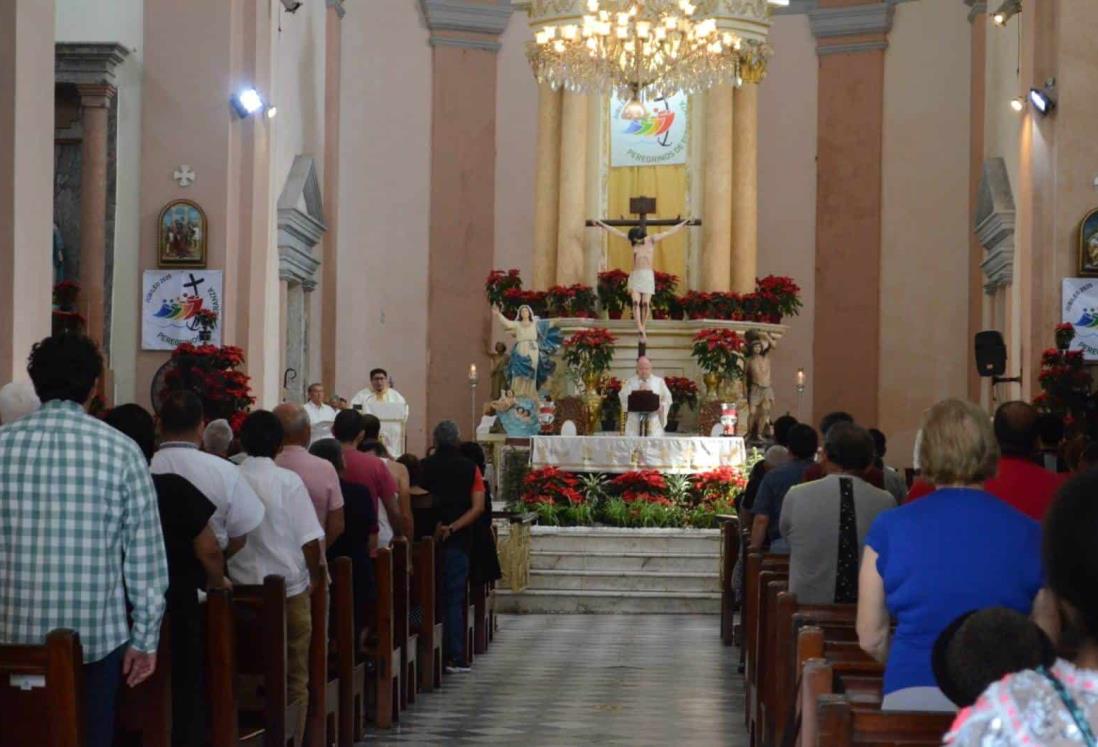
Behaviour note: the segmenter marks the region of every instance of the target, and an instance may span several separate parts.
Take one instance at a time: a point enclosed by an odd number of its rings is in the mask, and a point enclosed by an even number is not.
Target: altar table
[[[538,436],[531,438],[531,463],[534,468],[553,466],[566,471],[618,473],[649,469],[664,473],[691,474],[707,471],[723,466],[742,468],[746,461],[746,446],[742,437],[718,438],[690,436],[632,437],[614,435],[610,436]]]

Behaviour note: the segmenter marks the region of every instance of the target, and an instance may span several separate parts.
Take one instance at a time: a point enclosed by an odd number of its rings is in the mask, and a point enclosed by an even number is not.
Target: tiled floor
[[[370,732],[367,744],[433,745],[450,744],[519,745],[723,745],[734,747],[745,744],[742,677],[736,673],[737,650],[720,645],[717,616],[641,615],[518,615],[500,617],[500,630],[487,655],[476,660],[473,673],[449,676],[442,690],[421,696],[393,730]]]

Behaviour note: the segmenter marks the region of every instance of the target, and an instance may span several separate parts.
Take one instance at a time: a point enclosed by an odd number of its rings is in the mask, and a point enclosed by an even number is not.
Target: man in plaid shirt
[[[143,455],[134,441],[84,412],[104,365],[94,342],[80,335],[67,334],[47,338],[33,347],[27,369],[43,406],[36,412],[0,429],[0,643],[40,645],[52,629],[67,628],[77,631],[83,648],[86,733],[88,747],[112,744],[115,694],[123,674],[131,687],[153,674],[168,581],[166,559],[154,487]],[[132,630],[127,624],[126,597],[132,605]]]

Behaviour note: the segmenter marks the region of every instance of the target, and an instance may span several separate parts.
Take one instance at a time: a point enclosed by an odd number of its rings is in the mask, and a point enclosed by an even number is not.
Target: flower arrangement
[[[652,319],[667,319],[679,305],[675,292],[679,280],[678,276],[665,272],[655,271],[655,292],[651,299]]]
[[[199,329],[199,339],[203,341],[211,340],[212,332],[218,323],[218,313],[210,309],[200,309],[195,316],[195,321]]]
[[[598,391],[602,398],[602,408],[603,430],[610,431],[616,430],[621,408],[619,396],[623,384],[617,377],[603,377],[600,382]]]
[[[619,496],[627,505],[639,501],[671,505],[671,501],[666,495],[668,487],[666,479],[660,472],[653,470],[643,470],[624,473],[610,481],[609,488],[611,493]]]
[[[592,509],[579,489],[581,482],[574,474],[563,471],[555,467],[546,467],[529,471],[523,480],[523,489],[522,500],[527,509],[537,513],[540,523],[548,525],[591,523]]]
[[[569,286],[556,285],[550,288],[546,294],[546,299],[549,316],[557,317],[595,318],[596,295],[594,290],[589,286],[581,284],[574,284]]]
[[[698,389],[696,383],[691,379],[684,377],[669,376],[665,378],[665,382],[672,396],[672,403],[669,414],[670,418],[676,418],[682,406],[687,405],[692,409],[697,407]]]
[[[518,268],[505,271],[501,270],[494,270],[488,275],[485,286],[489,304],[493,306],[504,306],[505,293],[509,290],[521,290],[522,282]]]
[[[172,391],[182,388],[192,389],[202,400],[206,422],[221,418],[227,419],[234,431],[238,430],[255,400],[250,391],[250,376],[236,369],[244,363],[243,350],[235,346],[194,345],[182,342],[172,353],[172,359],[176,365],[166,376],[165,385],[159,394],[162,398]]]
[[[543,317],[548,315],[547,293],[543,291],[525,291],[520,288],[509,288],[503,292],[503,301],[501,305],[502,312],[510,318],[515,318],[520,307],[524,305],[530,306],[536,316]]]
[[[1092,376],[1084,366],[1084,357],[1082,351],[1070,351],[1058,348],[1050,348],[1043,352],[1041,358],[1041,369],[1037,379],[1043,391],[1035,396],[1033,403],[1040,411],[1060,416],[1069,430],[1077,423],[1085,421],[1093,412],[1093,403],[1091,399]]]
[[[767,318],[758,321],[780,321],[783,316],[796,316],[799,312],[803,305],[799,298],[800,288],[790,277],[770,275],[756,280],[756,288],[755,295],[758,301],[758,312]]]
[[[732,504],[736,494],[746,488],[746,480],[742,472],[730,466],[726,466],[694,475],[692,486],[692,498],[697,503],[711,503]]]
[[[616,341],[615,335],[603,328],[592,328],[578,330],[564,342],[563,356],[566,364],[582,376],[600,376],[610,369],[614,353],[613,346]]]
[[[611,319],[620,319],[625,308],[630,305],[630,296],[627,287],[629,274],[619,269],[598,272],[597,296],[601,307],[606,311]]]
[[[744,344],[743,337],[733,330],[721,328],[708,328],[699,331],[693,338],[692,355],[703,371],[730,379],[739,378],[743,374],[742,364]]]

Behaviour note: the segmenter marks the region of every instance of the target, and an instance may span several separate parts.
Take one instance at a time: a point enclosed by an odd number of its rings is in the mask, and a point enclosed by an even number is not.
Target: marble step
[[[496,610],[501,613],[560,614],[710,614],[717,615],[720,611],[720,594],[716,592],[695,592],[593,591],[563,591],[528,589],[517,594],[504,590],[496,590]]]
[[[531,535],[532,550],[540,552],[633,553],[644,553],[652,556],[673,553],[685,553],[710,554],[719,558],[721,540],[719,530],[643,529],[620,529],[600,527],[540,527],[533,527]]]
[[[620,572],[547,570],[531,572],[528,588],[535,590],[568,591],[654,592],[663,593],[694,592],[719,592],[719,574],[715,572],[707,573],[660,572],[645,571],[624,573]]]
[[[613,572],[647,571],[658,572],[680,571],[692,573],[719,572],[719,553],[693,553],[671,552],[654,555],[648,552],[584,551],[541,551],[539,542],[531,552],[531,570],[579,570]]]

